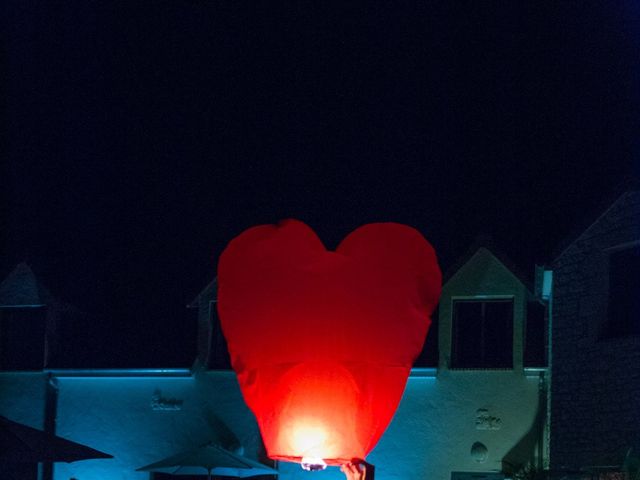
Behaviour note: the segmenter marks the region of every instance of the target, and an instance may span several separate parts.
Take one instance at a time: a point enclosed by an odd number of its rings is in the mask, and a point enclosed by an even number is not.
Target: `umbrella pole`
[[[212,470],[210,467],[208,470],[208,480],[211,480],[212,478]]]

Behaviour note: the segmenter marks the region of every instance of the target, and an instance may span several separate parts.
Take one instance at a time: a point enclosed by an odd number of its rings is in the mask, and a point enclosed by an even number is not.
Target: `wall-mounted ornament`
[[[478,463],[483,463],[486,461],[488,454],[488,449],[483,443],[479,442],[475,442],[471,448],[471,456],[474,461]]]
[[[153,394],[151,400],[151,406],[152,410],[157,411],[177,411],[182,409],[183,400],[174,398],[169,398],[163,397],[160,389],[156,389]]]
[[[476,419],[475,424],[477,430],[501,430],[502,420],[498,417],[491,414],[487,408],[481,408],[476,411]]]

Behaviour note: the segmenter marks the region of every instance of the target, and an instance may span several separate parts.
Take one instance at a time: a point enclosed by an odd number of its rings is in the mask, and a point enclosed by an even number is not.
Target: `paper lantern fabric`
[[[347,236],[335,251],[328,251],[311,228],[299,221],[288,220],[276,225],[264,225],[251,228],[232,240],[220,257],[218,268],[218,312],[231,357],[245,401],[256,417],[270,458],[301,463],[305,459],[320,459],[333,466],[356,459],[365,459],[391,421],[401,397],[413,362],[421,350],[430,324],[430,315],[437,303],[441,287],[441,275],[433,248],[417,230],[401,224],[381,223],[364,225]]]

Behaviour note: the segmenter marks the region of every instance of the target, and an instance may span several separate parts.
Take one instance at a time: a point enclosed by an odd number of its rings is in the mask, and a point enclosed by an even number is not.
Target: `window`
[[[498,299],[486,301],[464,300],[455,300],[453,306],[453,316],[451,368],[513,368],[513,299]]]
[[[607,319],[601,335],[606,338],[640,335],[640,244],[633,247],[614,251],[609,256],[609,289]]]
[[[547,362],[546,348],[547,342],[547,329],[546,306],[538,301],[528,302],[525,333],[524,352],[524,367],[547,367]]]
[[[40,370],[44,369],[46,308],[22,308],[16,307],[0,309],[0,369],[9,371]]]
[[[438,345],[439,329],[439,316],[438,309],[437,307],[431,315],[431,324],[421,352],[414,363],[414,367],[438,367],[439,351]]]
[[[210,317],[211,319],[211,336],[209,358],[209,363],[208,367],[211,369],[231,369],[231,363],[226,340],[223,334],[220,321],[217,312],[217,306],[215,303],[211,303]]]

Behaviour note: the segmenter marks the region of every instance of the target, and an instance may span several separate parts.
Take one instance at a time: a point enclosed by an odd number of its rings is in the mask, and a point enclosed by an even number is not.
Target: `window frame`
[[[611,306],[616,299],[613,295],[613,291],[615,287],[612,283],[612,257],[618,254],[636,249],[640,249],[640,241],[632,241],[611,247],[604,250],[606,257],[607,267],[606,282],[606,299],[605,314],[600,328],[598,337],[602,340],[633,338],[640,338],[640,324],[634,328],[632,324],[628,324],[625,331],[619,331],[619,322],[612,321],[612,317],[616,314],[612,310]]]
[[[515,351],[515,344],[514,340],[516,329],[516,295],[456,295],[451,297],[450,313],[451,311],[450,326],[451,332],[449,369],[454,370],[513,370],[515,367],[514,355]],[[501,302],[510,302],[511,306],[511,357],[510,366],[506,367],[490,366],[461,366],[455,365],[456,339],[456,302],[473,302],[478,303]]]

